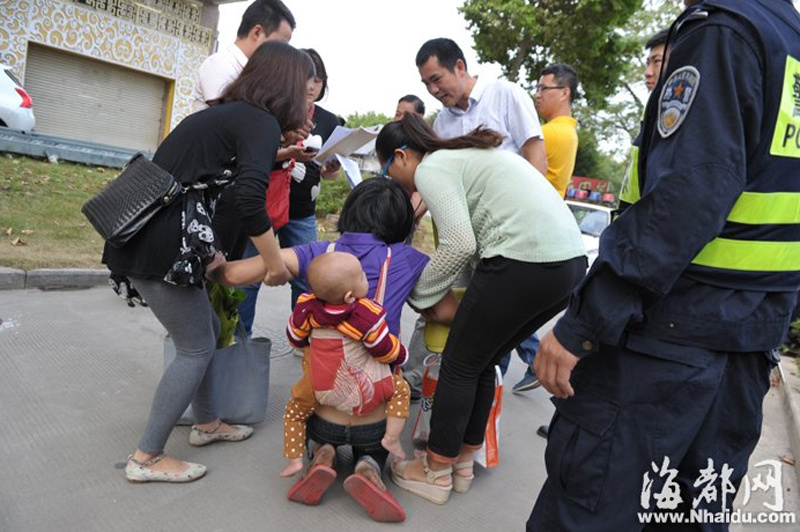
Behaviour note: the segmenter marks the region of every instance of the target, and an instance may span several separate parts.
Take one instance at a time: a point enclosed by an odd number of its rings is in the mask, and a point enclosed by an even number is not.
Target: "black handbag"
[[[129,162],[116,179],[103,188],[99,193],[84,204],[81,210],[95,229],[111,246],[120,247],[133,237],[159,210],[172,202],[182,194],[182,185],[169,173],[139,152]]]

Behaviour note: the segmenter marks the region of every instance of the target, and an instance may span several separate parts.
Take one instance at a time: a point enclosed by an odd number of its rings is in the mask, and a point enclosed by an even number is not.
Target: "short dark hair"
[[[563,86],[570,89],[570,103],[573,103],[577,96],[578,84],[578,76],[575,70],[570,65],[564,64],[552,64],[544,68],[541,72],[540,76],[553,75],[555,81],[559,86]]]
[[[453,40],[446,38],[437,38],[426,41],[419,50],[416,57],[416,65],[418,68],[424,65],[430,57],[435,56],[440,64],[452,73],[455,69],[456,62],[460,59],[463,63],[466,71],[467,63],[462,50]]]
[[[424,116],[425,112],[425,105],[423,101],[417,95],[409,94],[402,97],[398,100],[398,103],[403,102],[407,102],[413,104],[415,112],[416,112],[422,116]]]
[[[357,185],[346,198],[338,222],[338,229],[340,233],[367,233],[388,244],[404,242],[413,229],[414,221],[414,213],[410,202],[400,185],[382,177],[367,178]]]
[[[246,64],[241,73],[224,91],[220,98],[209,103],[214,104],[232,101],[243,101],[267,111],[275,117],[282,130],[292,130],[301,127],[306,121],[308,115],[307,92],[307,82],[314,74],[314,65],[309,55],[281,41],[267,41],[258,47]]]
[[[285,4],[280,0],[257,0],[247,8],[242,17],[240,25],[237,32],[237,37],[242,38],[246,37],[255,25],[261,25],[265,32],[268,34],[275,32],[279,27],[282,21],[286,21],[294,31],[296,25],[295,20],[291,12]]]
[[[660,30],[656,33],[647,41],[645,45],[645,49],[649,50],[657,46],[665,44],[667,40],[669,29],[665,27],[665,29]]]
[[[306,49],[300,49],[309,55],[313,61],[316,72],[315,76],[321,79],[323,83],[321,92],[315,101],[321,101],[327,93],[328,87],[328,77],[324,63],[317,51],[312,48],[308,48]]]

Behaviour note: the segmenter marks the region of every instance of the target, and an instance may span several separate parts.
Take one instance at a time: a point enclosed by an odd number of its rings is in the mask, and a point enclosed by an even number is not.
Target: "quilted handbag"
[[[116,179],[103,188],[99,193],[84,204],[81,210],[95,229],[111,246],[121,247],[131,238],[163,207],[170,204],[181,195],[182,189],[181,184],[170,174],[139,152],[129,162]]]

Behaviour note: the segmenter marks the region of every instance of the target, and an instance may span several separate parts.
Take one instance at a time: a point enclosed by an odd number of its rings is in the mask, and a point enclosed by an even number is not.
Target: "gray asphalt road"
[[[107,288],[68,291],[0,290],[0,420],[0,532],[119,531],[127,532],[188,530],[209,531],[299,530],[366,531],[398,526],[376,524],[335,484],[320,506],[312,508],[286,502],[285,494],[291,482],[281,479],[281,415],[291,385],[300,375],[299,359],[292,355],[282,333],[289,307],[289,290],[284,287],[264,290],[257,309],[256,334],[273,338],[269,416],[249,441],[198,448],[188,446],[188,427],[175,429],[166,451],[209,466],[208,477],[188,485],[131,485],[117,467],[133,449],[143,428],[155,385],[162,370],[163,329],[146,308],[129,309]],[[548,421],[553,409],[542,389],[520,395],[505,392],[501,428],[501,465],[489,471],[478,469],[472,491],[464,495],[454,494],[442,508],[388,485],[408,513],[407,530],[498,531],[522,529],[544,478],[544,440],[535,434],[537,426]],[[781,402],[776,394],[767,404],[769,426],[753,460],[789,452]],[[785,500],[797,509],[795,473],[784,466],[783,485],[796,495]],[[520,379],[525,368],[515,356],[507,378],[509,386]],[[415,314],[408,308],[403,320],[406,336],[412,329]],[[340,455],[341,479],[352,467],[350,456]],[[782,530],[772,525],[762,530]]]

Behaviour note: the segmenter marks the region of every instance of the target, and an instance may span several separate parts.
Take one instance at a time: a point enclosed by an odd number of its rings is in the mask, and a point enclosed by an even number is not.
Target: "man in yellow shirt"
[[[574,69],[565,64],[553,64],[542,70],[537,86],[535,98],[535,105],[538,115],[547,121],[542,127],[547,157],[547,168],[546,177],[562,197],[564,197],[574,169],[578,145],[577,122],[572,116],[572,105],[577,92],[578,77]]]

